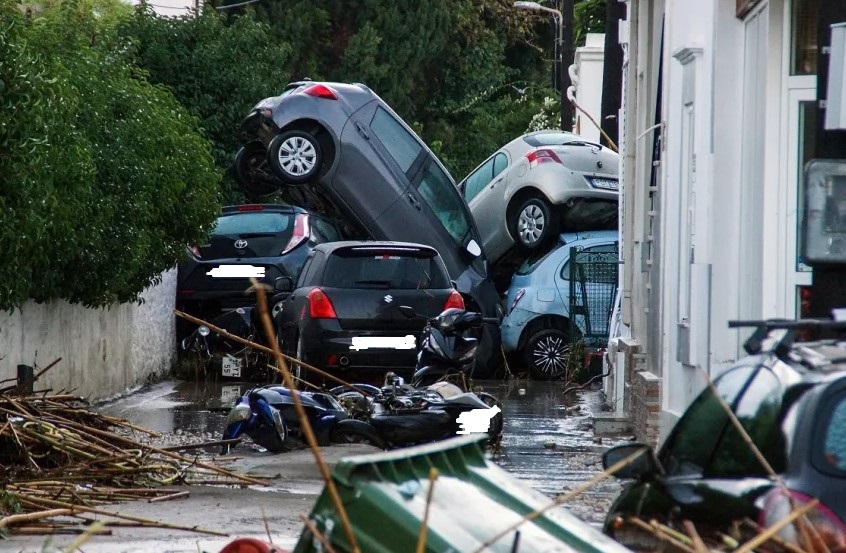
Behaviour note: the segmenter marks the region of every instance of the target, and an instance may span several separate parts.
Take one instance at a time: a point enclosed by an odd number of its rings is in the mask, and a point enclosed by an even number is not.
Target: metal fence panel
[[[619,264],[617,251],[593,251],[571,246],[569,264],[569,306],[570,335],[573,340],[583,339],[586,347],[604,347],[608,339],[612,312],[618,285]]]

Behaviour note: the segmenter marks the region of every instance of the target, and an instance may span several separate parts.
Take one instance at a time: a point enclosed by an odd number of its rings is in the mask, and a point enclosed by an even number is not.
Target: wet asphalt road
[[[587,390],[564,397],[562,384],[517,380],[504,383],[493,381],[478,381],[478,385],[499,398],[503,406],[505,425],[501,451],[494,453],[494,459],[498,464],[550,498],[572,490],[601,472],[601,455],[610,446],[626,439],[594,438],[591,415],[600,410],[600,393],[595,390]],[[167,381],[148,388],[101,408],[109,414],[126,418],[135,423],[164,434],[157,442],[170,445],[220,439],[226,415],[225,411],[239,395],[252,385],[229,382],[207,382]],[[613,479],[601,483],[567,504],[572,513],[587,522],[599,526],[612,499],[620,490],[618,482]]]

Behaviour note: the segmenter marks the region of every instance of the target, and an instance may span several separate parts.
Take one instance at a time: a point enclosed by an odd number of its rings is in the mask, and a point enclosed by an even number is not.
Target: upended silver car
[[[482,239],[482,247],[491,263],[496,262],[516,244],[524,251],[538,250],[561,232],[617,228],[619,155],[608,148],[588,141],[576,134],[554,130],[544,130],[523,135],[505,145],[481,164],[458,185],[468,204]]]

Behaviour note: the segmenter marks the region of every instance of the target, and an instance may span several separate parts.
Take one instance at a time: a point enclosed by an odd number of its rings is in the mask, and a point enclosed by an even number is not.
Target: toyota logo
[[[236,249],[244,249],[246,248],[248,244],[246,240],[240,239],[235,241],[234,245]]]

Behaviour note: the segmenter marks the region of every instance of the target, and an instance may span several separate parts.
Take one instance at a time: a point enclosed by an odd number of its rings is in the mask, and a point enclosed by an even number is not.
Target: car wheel
[[[540,197],[535,196],[525,200],[515,212],[509,225],[512,234],[519,247],[525,250],[536,250],[549,241],[556,232],[558,224],[554,213],[547,201]]]
[[[292,363],[291,368],[292,374],[299,379],[311,382],[309,378],[309,371],[308,371],[298,363]],[[307,359],[305,359],[304,346],[304,342],[302,336],[298,336],[297,343],[297,349],[295,358],[305,363],[309,363]]]
[[[305,131],[291,130],[277,135],[270,143],[267,153],[268,162],[275,173],[284,181],[290,184],[301,184],[313,180],[319,173],[323,159],[321,146],[315,136]]]
[[[267,151],[261,143],[251,143],[240,148],[235,158],[234,165],[235,177],[241,188],[248,193],[258,195],[267,195],[276,191],[279,187],[272,182],[273,176],[267,170]]]
[[[566,373],[569,362],[571,343],[569,335],[562,330],[553,328],[539,331],[530,337],[522,351],[523,361],[525,365],[536,380],[553,380],[560,377]]]

